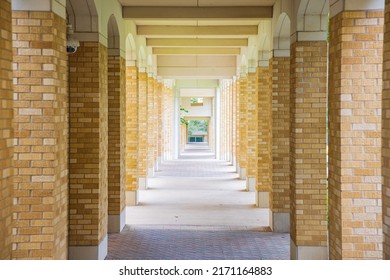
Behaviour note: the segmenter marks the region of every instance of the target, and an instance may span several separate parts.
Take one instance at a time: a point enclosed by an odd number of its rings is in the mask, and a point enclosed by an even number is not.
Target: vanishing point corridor
[[[225,161],[216,160],[206,143],[188,144],[178,160],[165,162],[150,182],[148,190],[140,192],[139,206],[127,207],[127,225],[121,233],[109,235],[109,250],[107,259],[170,260],[176,259],[201,260],[236,260],[289,259],[289,235],[281,233],[272,233],[269,228],[262,225],[267,225],[267,210],[256,208],[253,195],[245,190],[245,181],[239,180],[234,166]]]

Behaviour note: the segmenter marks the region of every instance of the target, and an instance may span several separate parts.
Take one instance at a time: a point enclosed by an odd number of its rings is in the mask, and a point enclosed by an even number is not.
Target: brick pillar
[[[327,259],[327,216],[326,201],[327,197],[326,150],[326,123],[327,41],[295,41],[291,47],[291,89],[290,120],[291,124],[290,145],[290,159],[291,169],[290,173],[291,207],[291,214],[290,218],[291,226],[291,259]]]
[[[146,72],[139,72],[138,77],[138,168],[138,189],[144,190],[147,186],[147,175],[148,168],[147,164],[148,154],[148,105],[147,101],[148,89],[148,78]]]
[[[138,146],[138,76],[138,68],[135,66],[127,66],[126,69],[126,206],[134,206],[138,203],[137,186],[138,179],[137,174]]]
[[[81,42],[81,45],[75,54],[69,56],[70,78],[70,191],[69,209],[70,207],[69,254],[69,259],[104,259],[107,253],[108,191],[107,165],[108,155],[108,96],[107,79],[108,75],[107,58],[107,48],[98,42]]]
[[[247,109],[246,119],[247,135],[245,139],[247,145],[246,150],[247,160],[246,158],[247,176],[247,181],[246,186],[249,191],[256,191],[257,187],[259,170],[258,169],[258,145],[259,121],[258,117],[259,112],[258,108],[258,78],[257,69],[254,71],[249,73],[247,79],[248,83],[247,90],[247,102],[246,111]]]
[[[247,162],[247,133],[248,129],[247,114],[248,89],[248,77],[241,77],[238,84],[239,108],[239,140],[239,147],[240,151],[239,158],[239,175],[242,180],[247,179],[247,168],[246,170]]]
[[[147,94],[147,124],[148,122],[147,131],[147,162],[148,170],[147,174],[150,178],[154,176],[154,169],[155,147],[155,81],[153,77],[148,77]]]
[[[382,230],[381,169],[381,114],[383,46],[383,11],[368,11],[343,11],[331,17],[330,63],[329,88],[329,233],[330,259],[382,259]]]
[[[272,97],[270,79],[270,67],[259,67],[256,76],[256,82],[258,86],[258,109],[257,116],[259,121],[256,123],[258,127],[258,131],[257,135],[258,143],[257,157],[258,163],[258,172],[257,185],[256,189],[258,193],[256,195],[256,203],[259,208],[263,208],[269,210],[269,223],[272,229],[272,218],[271,214],[272,202],[272,162],[271,157],[272,133],[272,113],[271,108]]]
[[[290,232],[290,182],[289,178],[290,168],[290,143],[289,139],[290,135],[290,57],[273,57],[270,61],[272,80],[271,79],[272,87],[272,189],[273,197],[272,201],[273,227],[273,232]]]
[[[158,146],[157,151],[157,168],[161,167],[162,161],[162,156],[163,144],[162,135],[163,115],[163,103],[162,101],[164,88],[163,84],[159,82],[158,85],[158,97],[157,101],[158,107],[157,117],[158,127],[158,133],[157,142]]]
[[[13,102],[12,67],[12,31],[11,8],[11,0],[0,0],[0,32],[1,36],[0,45],[0,98],[1,102],[0,111],[0,196],[0,260],[11,259],[12,223],[12,215],[13,175],[14,171],[13,166]]]
[[[66,20],[52,12],[13,11],[14,62],[14,89],[15,145],[14,164],[15,170],[14,199],[14,222],[13,253],[13,259],[67,259],[68,207],[68,106],[67,79],[66,28]]]
[[[126,61],[119,55],[109,55],[108,58],[108,142],[108,233],[120,232],[123,228],[125,224],[125,183],[126,178],[125,169],[125,124],[126,102],[125,88],[126,76],[125,77]]]
[[[383,182],[382,187],[383,209],[383,222],[384,220],[383,228],[384,236],[383,259],[390,260],[390,118],[389,120],[390,112],[390,0],[386,0],[384,47],[384,61],[383,68],[384,66],[383,80],[382,111],[382,170]]]
[[[233,83],[233,105],[234,125],[234,135],[233,133],[234,141],[234,152],[235,150],[234,159],[234,163],[236,166],[236,171],[239,172],[240,166],[239,168],[240,152],[240,108],[239,93],[237,81],[234,78]]]

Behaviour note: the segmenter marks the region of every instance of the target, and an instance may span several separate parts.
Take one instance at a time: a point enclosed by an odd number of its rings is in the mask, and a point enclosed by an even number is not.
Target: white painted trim
[[[246,176],[247,172],[246,173],[246,168],[240,168],[239,171],[239,178],[242,180],[246,180]]]
[[[126,223],[126,209],[122,209],[124,210],[118,215],[108,215],[108,233],[120,233],[123,229]]]
[[[290,213],[273,213],[273,230],[274,232],[283,233],[289,233],[290,231]]]
[[[106,258],[108,250],[108,236],[106,235],[102,240],[98,246],[70,246],[68,250],[68,255],[69,260],[103,260]]]
[[[270,192],[258,192],[258,207],[261,208],[270,208]]]
[[[145,177],[141,177],[139,178],[138,179],[138,190],[146,190],[147,188],[147,178]]]
[[[256,178],[252,177],[247,177],[246,184],[248,190],[252,192],[256,191],[256,188],[257,182]]]
[[[269,67],[269,60],[263,60],[261,61],[258,62],[258,67]]]
[[[290,50],[274,50],[273,53],[273,57],[290,57]]]
[[[328,249],[327,247],[315,246],[296,246],[296,245],[292,239],[290,239],[290,244],[291,260],[327,260],[329,259],[328,254]]]
[[[299,42],[306,41],[327,41],[327,31],[316,31],[312,32],[297,32],[297,41],[301,41]]]
[[[17,11],[33,11],[52,12],[64,19],[66,19],[66,10],[65,6],[66,4],[67,3],[62,0],[36,0],[32,1],[20,0],[12,0],[12,10]]]
[[[330,3],[330,16],[331,18],[344,11],[357,11],[378,10],[384,10],[385,4],[385,0],[335,0],[331,0]]]
[[[138,205],[138,199],[139,195],[138,190],[134,191],[126,191],[126,206],[134,206]]]

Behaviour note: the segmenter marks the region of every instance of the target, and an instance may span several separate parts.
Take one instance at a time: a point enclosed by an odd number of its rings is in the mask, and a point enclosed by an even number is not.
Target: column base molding
[[[103,260],[106,258],[108,250],[108,239],[107,234],[103,239],[98,246],[70,246],[68,250],[69,256],[68,255],[69,260]]]
[[[295,242],[291,239],[290,240],[290,254],[291,260],[328,260],[328,249],[327,247],[315,246],[296,246]]]

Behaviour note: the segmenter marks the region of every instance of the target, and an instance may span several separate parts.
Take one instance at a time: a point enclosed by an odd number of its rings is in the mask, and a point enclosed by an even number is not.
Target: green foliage
[[[188,121],[183,117],[181,116],[181,112],[183,112],[188,113],[189,111],[180,105],[180,120],[181,124],[188,125]]]
[[[188,131],[189,135],[193,135],[193,133],[198,132],[207,132],[208,130],[208,121],[202,120],[190,120],[188,126]]]

